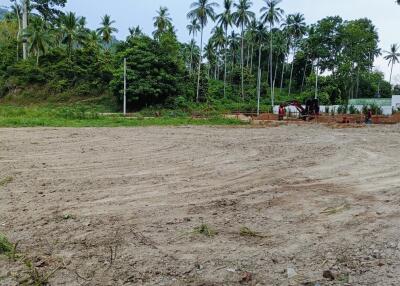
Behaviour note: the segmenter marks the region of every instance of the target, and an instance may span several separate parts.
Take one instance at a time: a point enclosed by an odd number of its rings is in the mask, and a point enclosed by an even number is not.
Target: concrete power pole
[[[123,112],[125,117],[126,115],[126,109],[127,105],[126,98],[127,80],[126,78],[127,76],[127,67],[126,58],[124,58],[124,91],[123,108]]]

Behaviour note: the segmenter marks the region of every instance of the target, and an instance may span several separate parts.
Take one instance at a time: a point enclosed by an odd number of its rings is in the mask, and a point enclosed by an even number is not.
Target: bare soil
[[[334,129],[318,125],[288,126],[271,128],[181,127],[52,129],[48,128],[0,129],[0,179],[9,178],[0,188],[0,232],[18,244],[19,257],[15,263],[3,256],[0,260],[0,285],[16,285],[29,282],[38,273],[53,285],[319,285],[400,285],[400,125],[359,128]],[[33,261],[31,269],[22,264],[23,260]]]

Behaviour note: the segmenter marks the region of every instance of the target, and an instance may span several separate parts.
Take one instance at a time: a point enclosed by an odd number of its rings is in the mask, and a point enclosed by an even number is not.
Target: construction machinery
[[[307,121],[314,120],[320,113],[320,105],[318,99],[309,99],[307,100],[306,100],[304,105],[303,105],[298,101],[295,100],[287,102],[283,104],[284,107],[293,106],[298,110],[299,114],[299,118],[305,121]]]

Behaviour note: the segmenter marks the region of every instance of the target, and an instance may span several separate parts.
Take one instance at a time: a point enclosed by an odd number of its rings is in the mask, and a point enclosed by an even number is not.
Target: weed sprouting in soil
[[[9,176],[5,178],[0,180],[0,187],[2,187],[7,185],[13,181],[13,177]]]
[[[241,227],[240,230],[240,236],[255,237],[260,236],[255,232],[250,229],[251,228],[246,227]]]
[[[195,227],[193,232],[195,233],[204,235],[208,237],[212,237],[219,233],[218,232],[206,224],[205,225],[204,223],[197,227]]]

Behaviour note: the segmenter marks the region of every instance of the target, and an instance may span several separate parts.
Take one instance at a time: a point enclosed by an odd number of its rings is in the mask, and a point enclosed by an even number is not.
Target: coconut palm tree
[[[101,23],[101,27],[96,30],[97,31],[99,35],[101,35],[103,41],[108,45],[111,43],[112,39],[112,35],[114,32],[118,32],[118,31],[115,27],[111,26],[116,22],[113,20],[112,21],[110,15],[108,15],[106,14],[102,19]]]
[[[46,22],[39,18],[40,17],[36,17],[32,19],[28,29],[25,36],[29,39],[28,51],[36,55],[36,64],[39,65],[39,57],[45,53],[51,41],[51,39],[46,26]]]
[[[228,40],[228,31],[229,27],[232,27],[233,22],[232,9],[233,1],[231,0],[224,0],[224,5],[223,3],[224,8],[223,12],[217,16],[218,22],[219,25],[224,28],[225,33],[224,62],[224,98],[226,98],[226,88],[227,68],[227,56],[228,48],[227,50]]]
[[[61,41],[62,43],[67,45],[67,50],[70,57],[72,55],[71,54],[75,44],[79,44],[83,41],[83,37],[81,33],[80,28],[79,22],[80,18],[76,16],[76,14],[72,12],[69,12],[61,17],[60,21],[60,25],[62,34],[62,37]]]
[[[270,27],[270,54],[269,58],[270,64],[269,63],[270,69],[270,77],[271,99],[271,104],[274,105],[274,98],[273,75],[273,66],[272,68],[273,62],[273,29],[275,25],[280,22],[282,18],[284,13],[283,9],[279,8],[278,6],[281,2],[281,0],[264,0],[266,6],[261,8],[260,11],[262,14],[262,18],[263,23],[268,23]]]
[[[291,66],[288,95],[290,96],[291,92],[292,80],[294,64],[296,53],[299,43],[306,33],[307,31],[307,27],[305,21],[304,15],[299,13],[297,13],[288,16],[285,24],[286,24],[287,33],[291,40],[290,42],[292,46],[293,52],[293,58]]]
[[[390,48],[390,51],[386,51],[384,52],[388,55],[383,58],[386,60],[388,60],[389,64],[389,66],[391,65],[390,81],[388,82],[391,84],[393,69],[394,65],[399,62],[400,55],[399,50],[400,48],[398,44],[392,44]]]
[[[162,34],[171,29],[172,25],[172,18],[171,18],[167,7],[160,7],[158,11],[156,12],[157,14],[158,15],[153,18],[154,22],[153,26],[156,30],[152,33],[155,39],[159,39]]]
[[[259,22],[256,27],[255,32],[255,40],[258,44],[258,59],[257,80],[257,115],[259,115],[260,107],[261,87],[261,60],[263,43],[267,38],[268,33],[265,27],[262,23]]]
[[[22,16],[22,5],[17,2],[19,1],[15,1],[15,2],[11,7],[12,10],[16,17],[18,23],[17,42],[16,49],[16,53],[17,61],[19,61],[19,46],[22,30],[22,20],[21,22]]]
[[[199,32],[201,28],[197,21],[197,19],[192,19],[190,23],[190,24],[187,25],[187,29],[189,33],[189,37],[191,35],[193,36],[191,41],[190,44],[191,49],[190,64],[190,71],[189,69],[190,74],[192,74],[193,58],[193,50],[195,46],[195,38],[197,34],[197,32]]]
[[[216,53],[218,57],[217,56],[218,62],[217,60],[218,65],[216,66],[218,69],[217,75],[219,80],[219,52],[224,48],[226,44],[226,40],[223,27],[217,26],[212,30],[213,35],[212,36],[212,40],[216,49]]]
[[[200,76],[203,54],[203,37],[204,27],[208,24],[208,19],[215,20],[215,13],[214,8],[220,6],[214,2],[210,2],[210,0],[198,0],[192,3],[190,7],[192,10],[186,15],[190,20],[196,19],[200,25],[201,29],[200,53],[199,61],[198,74],[197,86],[196,99],[197,103],[199,101],[200,83]]]
[[[228,38],[229,46],[232,56],[232,64],[231,68],[233,73],[234,65],[235,67],[237,57],[236,56],[237,54],[235,53],[239,50],[240,46],[240,42],[239,35],[233,31],[232,31],[230,36]]]
[[[249,25],[251,21],[255,16],[254,12],[252,12],[249,10],[253,4],[250,0],[239,0],[239,2],[234,4],[235,8],[236,8],[236,12],[233,13],[234,23],[235,21],[236,26],[241,27],[241,90],[242,98],[244,98],[244,30],[245,26]]]

